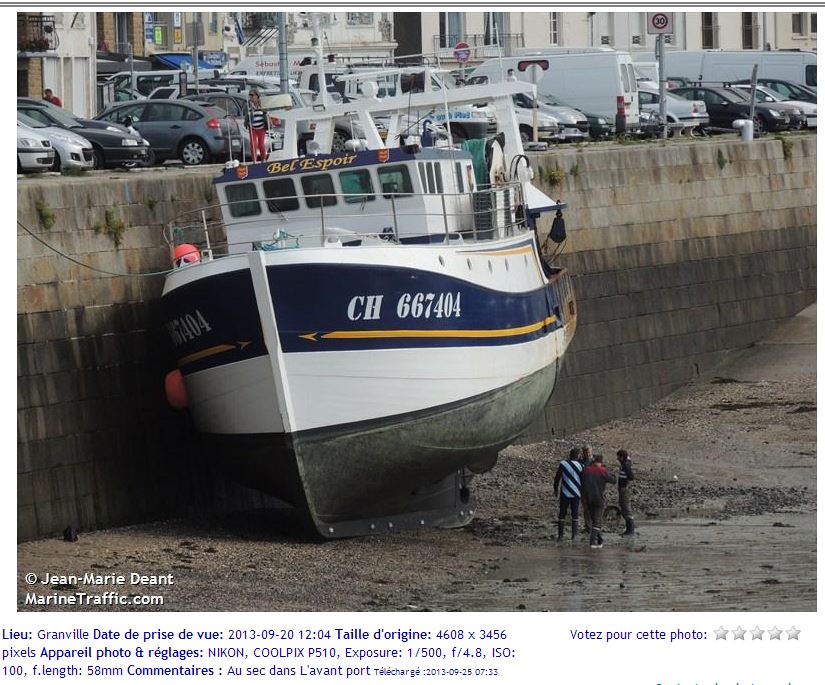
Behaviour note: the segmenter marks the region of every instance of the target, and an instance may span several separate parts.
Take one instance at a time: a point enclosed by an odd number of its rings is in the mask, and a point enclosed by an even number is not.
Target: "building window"
[[[718,48],[718,27],[716,13],[708,12],[702,12],[701,16],[702,49],[713,49]]]
[[[811,34],[816,35],[817,31],[817,13],[810,13]]]
[[[560,13],[556,12],[550,12],[549,17],[550,22],[549,41],[550,45],[560,45]]]
[[[463,38],[463,14],[458,12],[443,12],[439,14],[439,34],[440,38],[439,45],[442,48],[447,48],[455,46]]]
[[[348,26],[372,26],[374,22],[373,13],[369,12],[358,12],[352,13],[348,12],[346,15],[346,21]]]
[[[759,34],[758,13],[742,13],[742,48],[746,50],[759,49]]]
[[[484,45],[498,45],[503,40],[505,32],[504,29],[504,13],[500,12],[486,12],[484,15]]]
[[[209,34],[216,34],[218,31],[218,13],[212,12],[208,14],[210,15],[209,24]]]
[[[792,34],[800,36],[805,35],[805,13],[792,13]]]

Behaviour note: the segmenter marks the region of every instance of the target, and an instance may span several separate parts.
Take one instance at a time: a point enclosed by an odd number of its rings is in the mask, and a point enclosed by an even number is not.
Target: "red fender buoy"
[[[167,374],[165,378],[165,388],[166,398],[170,406],[176,409],[184,409],[188,407],[188,396],[182,373],[179,369],[175,369]]]
[[[180,267],[189,264],[200,262],[200,253],[197,247],[191,244],[185,244],[176,245],[173,252],[173,265],[176,267]]]

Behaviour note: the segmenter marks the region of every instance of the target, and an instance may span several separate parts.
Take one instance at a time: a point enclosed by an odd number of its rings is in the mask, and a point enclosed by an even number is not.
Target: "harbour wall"
[[[547,252],[574,274],[580,324],[551,404],[523,439],[545,440],[631,413],[681,386],[734,350],[746,346],[815,299],[816,136],[794,138],[791,147],[771,138],[748,145],[728,140],[575,149],[530,155],[535,171],[547,193],[568,202],[568,239],[560,249],[551,242]],[[176,214],[211,203],[214,168],[97,172],[80,177],[39,177],[18,181],[17,233],[18,323],[18,539],[29,539],[58,533],[68,526],[86,530],[158,518],[212,512],[270,502],[266,497],[232,485],[200,458],[199,440],[185,414],[167,408],[162,381],[172,364],[159,310],[162,276],[170,261],[161,228]]]

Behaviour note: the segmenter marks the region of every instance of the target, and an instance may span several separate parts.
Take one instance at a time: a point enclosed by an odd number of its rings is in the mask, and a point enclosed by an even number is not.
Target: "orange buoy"
[[[189,264],[200,262],[200,253],[197,247],[191,244],[178,244],[174,249],[173,256],[173,265],[176,267],[180,267]]]
[[[188,407],[188,395],[181,371],[176,369],[167,374],[165,378],[165,391],[167,400],[170,406],[176,409],[183,409]]]

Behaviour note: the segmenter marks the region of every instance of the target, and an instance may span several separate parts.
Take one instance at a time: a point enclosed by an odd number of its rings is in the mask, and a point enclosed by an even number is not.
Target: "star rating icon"
[[[765,633],[769,635],[769,640],[781,640],[784,632],[787,636],[787,640],[799,640],[799,635],[802,631],[794,626],[785,630],[779,628],[775,625],[772,629],[765,630],[757,626],[750,630],[746,630],[740,625],[735,628],[730,630],[721,626],[713,631],[717,640],[726,640],[729,633],[733,635],[733,640],[746,640],[745,634],[750,633],[751,641],[758,640],[762,641]]]

